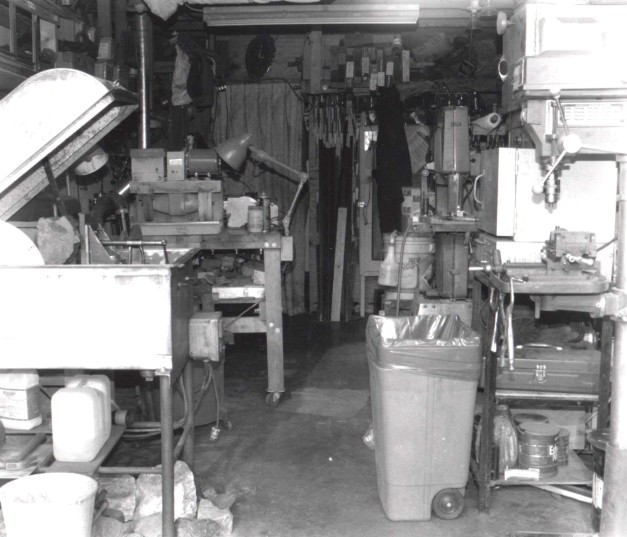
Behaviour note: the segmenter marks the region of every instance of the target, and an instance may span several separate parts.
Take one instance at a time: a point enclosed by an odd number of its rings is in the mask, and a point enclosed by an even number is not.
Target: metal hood
[[[72,69],[51,69],[33,75],[16,88],[0,102],[0,208],[0,220],[7,220],[48,185],[48,181],[43,164],[47,160],[55,178],[67,170],[116,126],[132,113],[138,106],[138,97],[118,85]]]

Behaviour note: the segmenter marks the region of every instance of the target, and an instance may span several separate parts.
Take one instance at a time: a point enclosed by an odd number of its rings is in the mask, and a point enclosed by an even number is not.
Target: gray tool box
[[[509,371],[508,367],[499,367],[496,383],[497,389],[511,389],[558,392],[589,393],[598,393],[600,361],[601,355],[598,350],[575,350],[564,347],[530,347],[524,346],[516,348],[515,357],[515,371]]]

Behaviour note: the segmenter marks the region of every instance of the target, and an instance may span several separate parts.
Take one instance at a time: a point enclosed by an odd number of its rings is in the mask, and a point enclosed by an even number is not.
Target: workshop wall
[[[362,68],[365,56],[369,57],[367,70],[371,71],[378,61],[394,62],[394,82],[400,85],[403,81],[402,50],[408,51],[410,60],[410,72],[405,74],[405,83],[439,79],[448,79],[466,83],[472,82],[496,88],[500,83],[496,75],[496,66],[500,52],[500,40],[492,29],[479,27],[472,30],[458,27],[454,28],[420,28],[414,31],[404,33],[363,31],[358,33],[341,31],[323,32],[321,36],[321,65],[320,76],[325,89],[343,89],[346,85],[346,60],[354,60],[354,72],[351,83],[356,89],[368,87],[367,73]],[[283,78],[293,82],[309,81],[312,75],[311,68],[311,31],[297,31],[287,32],[283,29],[274,33],[271,28],[261,35],[271,38],[274,54],[265,78]],[[213,33],[215,52],[218,58],[218,71],[225,81],[244,81],[258,78],[249,74],[246,65],[246,59],[267,53],[254,39],[260,34],[253,32],[240,33],[224,30],[218,30]]]

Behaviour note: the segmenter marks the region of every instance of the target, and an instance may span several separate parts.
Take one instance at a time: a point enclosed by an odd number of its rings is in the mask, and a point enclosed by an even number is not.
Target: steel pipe
[[[125,467],[119,466],[121,467],[99,467],[97,471],[98,474],[105,475],[130,474],[134,475],[143,474],[161,474],[162,472],[161,468],[147,467],[133,466]]]
[[[152,22],[148,12],[144,7],[136,14],[136,31],[139,74],[138,87],[140,98],[140,113],[138,131],[138,145],[140,149],[146,149],[150,147],[150,115],[152,100],[153,49],[152,42],[153,37],[152,30]]]
[[[603,498],[603,506],[599,537],[624,537],[627,526],[627,491],[625,487],[627,480],[627,319],[618,316],[615,322],[615,349],[613,362],[610,440],[606,453]],[[627,288],[627,155],[618,156],[618,205],[617,232],[618,239],[616,257],[616,286],[623,291]]]
[[[188,413],[186,426],[180,442],[184,442],[182,446],[183,459],[192,471],[194,470],[194,447],[195,425],[194,421],[195,417],[194,390],[193,374],[194,370],[194,362],[190,359],[186,365],[183,374],[183,380],[185,388],[185,394],[188,400]],[[175,458],[178,456],[175,452]]]
[[[162,519],[163,537],[175,537],[174,524],[174,454],[173,411],[173,403],[171,383],[171,379],[169,375],[161,375],[159,378],[160,382],[161,446],[162,476]]]
[[[525,392],[514,390],[498,389],[495,394],[497,400],[513,399],[526,400],[549,401],[576,402],[593,404],[598,401],[598,394],[571,393],[561,392],[523,391]]]

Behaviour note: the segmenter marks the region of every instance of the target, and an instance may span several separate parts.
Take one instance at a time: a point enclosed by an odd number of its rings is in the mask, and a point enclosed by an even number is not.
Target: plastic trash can
[[[37,536],[56,537],[91,537],[95,497],[98,487],[97,482],[90,477],[72,473],[45,473],[20,478],[6,484],[0,490],[0,499],[6,527],[7,537],[33,537]]]
[[[393,521],[418,521],[430,519],[432,508],[440,518],[453,519],[460,515],[463,509],[465,489],[468,479],[476,393],[481,370],[480,336],[463,324],[457,315],[435,315],[415,317],[390,317],[370,316],[366,331],[378,489],[384,512]]]

